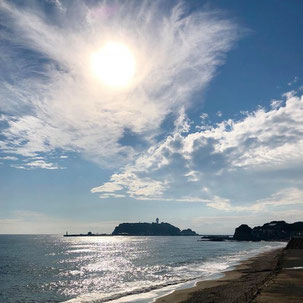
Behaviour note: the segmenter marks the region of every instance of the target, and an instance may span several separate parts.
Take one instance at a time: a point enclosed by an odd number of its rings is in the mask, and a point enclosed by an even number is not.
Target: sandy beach
[[[155,301],[157,303],[180,303],[178,302],[191,303],[199,302],[208,303],[229,303],[234,302],[238,303],[249,302],[254,299],[262,287],[276,275],[281,267],[283,249],[276,249],[262,254],[243,262],[234,269],[225,273],[224,277],[217,280],[204,281],[198,282],[195,287],[187,289],[178,290],[166,296],[160,298]]]
[[[277,275],[270,280],[260,290],[258,296],[251,302],[254,303],[302,303],[303,301],[303,249],[285,249],[283,253],[279,270]]]

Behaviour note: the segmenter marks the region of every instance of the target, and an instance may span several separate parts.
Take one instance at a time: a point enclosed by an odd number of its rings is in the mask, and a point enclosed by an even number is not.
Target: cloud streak
[[[39,160],[29,160],[28,162],[21,164],[13,164],[10,166],[18,169],[22,169],[29,170],[38,168],[51,170],[60,169],[64,169],[64,167],[60,167],[58,164],[50,162],[46,162],[48,161],[37,159]]]

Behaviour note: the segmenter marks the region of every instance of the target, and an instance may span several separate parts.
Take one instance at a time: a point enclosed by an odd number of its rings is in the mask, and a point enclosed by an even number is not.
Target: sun
[[[134,57],[129,48],[125,45],[121,43],[117,42],[108,42],[97,52],[91,55],[91,64],[92,70],[96,76],[100,79],[102,83],[110,87],[115,88],[123,88],[129,86],[134,76],[135,72],[135,61]]]

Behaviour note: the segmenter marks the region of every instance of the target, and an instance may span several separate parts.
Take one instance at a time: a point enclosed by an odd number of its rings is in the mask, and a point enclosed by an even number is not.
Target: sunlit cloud
[[[118,174],[114,174],[105,185],[95,188],[91,191],[106,193],[108,188],[113,189],[117,185],[120,194],[127,194],[131,197],[140,200],[155,200],[203,203],[212,208],[225,211],[252,211],[257,212],[274,207],[280,207],[290,205],[302,205],[303,185],[302,179],[303,165],[303,97],[296,95],[292,92],[283,95],[282,99],[268,110],[260,108],[253,112],[249,112],[240,120],[225,120],[215,125],[193,132],[188,130],[189,121],[181,114],[180,123],[187,125],[186,132],[180,131],[183,127],[176,127],[175,132],[140,156],[133,165],[128,165]],[[142,194],[140,184],[144,182],[144,194]],[[267,188],[263,188],[266,181]],[[260,198],[256,199],[256,192]]]
[[[41,3],[36,2],[29,8],[18,9],[12,2],[2,1],[0,5],[1,15],[2,37],[5,46],[1,51],[1,65],[5,73],[1,75],[0,89],[4,139],[0,143],[0,149],[5,153],[31,157],[60,150],[79,153],[88,160],[104,165],[120,165],[133,159],[138,152],[136,147],[120,143],[126,129],[143,138],[147,142],[154,143],[154,138],[160,130],[159,126],[168,114],[176,112],[190,104],[190,98],[196,91],[204,89],[214,76],[218,67],[224,63],[225,56],[239,36],[239,31],[236,25],[215,11],[203,10],[189,13],[185,3],[177,3],[173,6],[162,9],[162,1],[124,2],[103,2],[96,4],[86,4],[82,2],[54,2],[54,15],[45,15]],[[110,57],[117,53],[124,68],[110,74],[116,68],[110,64],[105,71],[100,66],[105,62],[104,51]],[[122,78],[116,83],[107,81],[117,78],[118,72]],[[108,45],[120,46],[108,49]]]
[[[64,169],[64,167],[60,167],[58,164],[50,162],[48,162],[44,160],[30,160],[25,163],[19,164],[12,164],[11,167],[28,170],[34,169],[38,168],[51,170],[58,169]]]
[[[135,59],[133,55],[127,46],[123,44],[116,42],[107,42],[100,50],[92,54],[91,59],[91,67],[93,71],[103,84],[118,90],[126,87],[130,84],[135,73]]]

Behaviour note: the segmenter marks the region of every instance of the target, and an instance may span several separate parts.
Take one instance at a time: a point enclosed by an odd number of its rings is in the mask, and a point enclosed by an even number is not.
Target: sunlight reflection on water
[[[0,253],[6,252],[0,262],[6,262],[0,268],[7,268],[6,288],[0,289],[9,298],[17,291],[25,302],[65,301],[74,298],[71,302],[103,302],[109,299],[117,299],[126,295],[148,292],[152,290],[154,295],[161,293],[160,287],[201,278],[208,278],[221,272],[243,259],[270,248],[280,246],[280,243],[199,242],[196,237],[91,237],[65,238],[61,236],[13,236],[8,236],[6,243]],[[118,302],[131,302],[120,298]],[[137,297],[133,295],[134,302],[139,302]],[[151,294],[145,295],[146,301]],[[6,302],[10,303],[15,302],[8,299]],[[141,293],[142,302],[144,297]]]

